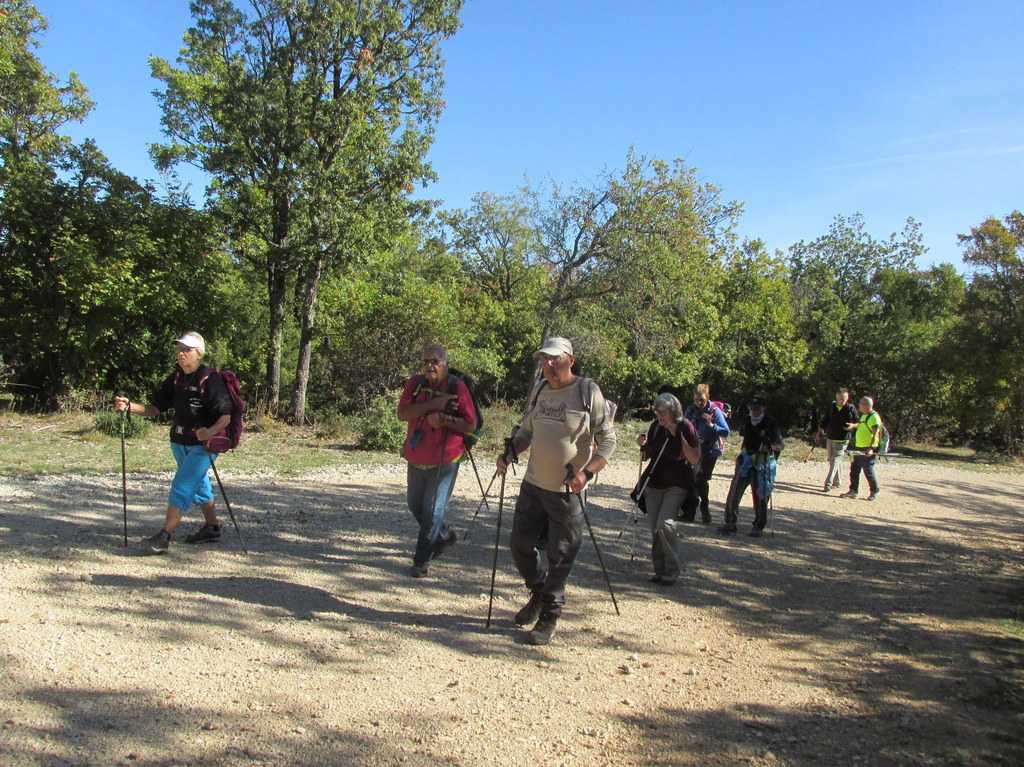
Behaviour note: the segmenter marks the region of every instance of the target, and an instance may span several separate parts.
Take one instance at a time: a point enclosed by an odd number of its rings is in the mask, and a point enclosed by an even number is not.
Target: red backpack
[[[226,370],[217,371],[223,381],[231,402],[231,411],[229,424],[223,430],[205,442],[208,452],[219,454],[235,448],[240,444],[242,437],[245,402],[240,396],[241,388],[241,383],[233,372]],[[205,376],[200,382],[200,395],[202,396],[205,382],[209,376]]]

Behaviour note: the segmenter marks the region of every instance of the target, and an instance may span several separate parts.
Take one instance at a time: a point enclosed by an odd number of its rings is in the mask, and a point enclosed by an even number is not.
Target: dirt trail
[[[219,544],[195,547],[175,542],[168,557],[139,556],[135,540],[158,526],[169,477],[155,474],[130,476],[130,549],[123,549],[120,476],[0,478],[0,765],[463,765],[467,767],[575,765],[979,765],[1024,763],[1024,673],[1020,641],[1005,637],[999,622],[1019,611],[1024,552],[1022,475],[972,473],[907,460],[881,465],[882,500],[872,504],[820,493],[824,464],[781,461],[771,535],[755,541],[744,534],[752,514],[745,503],[739,536],[722,537],[710,526],[686,524],[682,549],[687,569],[672,588],[650,586],[646,519],[634,527],[625,514],[637,465],[619,459],[603,472],[588,508],[622,613],[617,617],[588,539],[570,585],[569,605],[551,646],[527,647],[510,619],[525,597],[505,546],[517,481],[509,479],[493,627],[485,629],[497,500],[423,581],[406,577],[415,527],[404,507],[404,466],[346,467],[299,477],[234,476],[227,457],[220,469],[251,554],[243,557],[232,529]],[[452,512],[456,528],[464,533],[480,492],[465,466]],[[720,476],[711,485],[716,526],[729,480]]]

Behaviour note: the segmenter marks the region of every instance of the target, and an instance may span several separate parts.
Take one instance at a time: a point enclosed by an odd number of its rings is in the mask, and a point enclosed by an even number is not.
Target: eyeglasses
[[[444,360],[437,358],[424,358],[422,361],[424,365],[438,365],[443,364]]]
[[[670,411],[663,409],[655,409],[656,416],[657,415],[667,415],[671,414]]]
[[[197,350],[193,347],[180,347],[176,350],[178,354],[187,354],[191,352]]]
[[[539,356],[539,358],[542,363],[553,363],[558,361],[562,359],[565,355],[565,353],[561,353],[557,355],[550,355],[542,353]]]

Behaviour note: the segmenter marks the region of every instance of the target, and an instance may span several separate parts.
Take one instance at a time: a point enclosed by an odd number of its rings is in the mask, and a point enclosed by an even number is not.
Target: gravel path
[[[407,578],[415,527],[404,507],[404,466],[397,462],[375,468],[345,467],[298,477],[234,476],[229,457],[218,463],[250,554],[243,556],[233,529],[217,545],[187,546],[176,540],[168,557],[140,556],[136,541],[161,521],[168,475],[129,476],[129,549],[122,548],[121,475],[0,479],[0,765],[462,765],[469,767],[576,765],[980,765],[1024,763],[1024,653],[1000,622],[1021,612],[1023,476],[973,473],[905,460],[880,465],[883,498],[875,504],[820,493],[824,464],[781,461],[771,535],[755,541],[742,534],[752,515],[747,502],[741,512],[741,535],[725,538],[704,524],[684,525],[685,571],[672,588],[650,586],[646,519],[633,526],[626,514],[636,463],[613,461],[591,493],[590,515],[622,614],[616,615],[589,539],[570,583],[569,604],[551,646],[527,647],[510,619],[525,597],[505,546],[518,479],[508,481],[492,628],[485,629],[497,500],[424,580]],[[480,496],[473,473],[464,466],[451,516],[464,533]],[[728,478],[711,483],[717,526]]]

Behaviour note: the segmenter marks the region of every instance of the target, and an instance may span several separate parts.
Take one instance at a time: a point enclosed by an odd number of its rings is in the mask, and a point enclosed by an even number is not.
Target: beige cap
[[[553,337],[545,340],[541,348],[533,354],[534,359],[543,354],[554,356],[564,353],[574,357],[573,348],[571,342],[567,339],[563,337]]]

